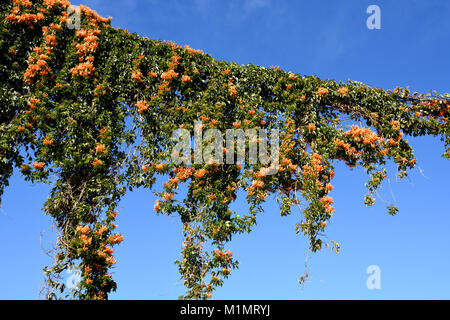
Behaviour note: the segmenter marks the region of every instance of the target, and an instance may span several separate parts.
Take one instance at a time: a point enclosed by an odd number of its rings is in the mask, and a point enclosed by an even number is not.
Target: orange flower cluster
[[[42,12],[36,14],[28,13],[21,13],[21,8],[31,8],[32,2],[28,0],[14,0],[14,6],[10,14],[6,15],[5,20],[10,22],[14,24],[25,24],[31,27],[39,21],[44,20],[44,16]]]
[[[36,104],[40,102],[40,100],[36,98],[31,98],[29,104],[30,108],[32,109],[36,109]]]
[[[107,226],[103,226],[96,232],[98,236],[99,234],[100,236],[107,231],[108,227],[107,229]]]
[[[349,91],[348,88],[344,87],[342,87],[338,89],[338,93],[342,96],[343,96],[347,95]]]
[[[44,4],[49,8],[53,8],[57,6],[61,6],[65,9],[71,5],[70,1],[66,0],[44,0]]]
[[[163,197],[166,201],[169,200],[173,199],[174,194],[172,193],[165,193],[164,192]]]
[[[393,119],[390,123],[393,129],[396,130],[400,130],[400,125],[399,121],[394,120]]]
[[[55,48],[57,44],[55,33],[61,29],[61,25],[52,23],[48,27],[46,26],[42,27],[45,42],[42,47],[37,47],[33,49],[33,54],[28,58],[29,65],[24,75],[25,81],[30,84],[38,74],[42,76],[46,76],[50,74],[51,70],[48,65],[48,61],[51,60],[47,53],[51,53]]]
[[[250,186],[246,190],[246,191],[250,197],[251,196],[255,194],[255,190],[258,189],[262,189],[265,185],[264,181],[260,180],[254,180]],[[264,198],[268,195],[266,193],[262,192],[258,192],[258,197],[263,198]],[[233,197],[232,199],[234,199]]]
[[[335,208],[330,205],[335,201],[331,198],[332,197],[327,196],[320,198],[320,201],[323,205],[325,209],[325,213],[326,212],[330,214],[335,211]]]
[[[143,82],[144,80],[142,79],[143,75],[141,71],[139,70],[133,70],[132,73],[132,79],[139,82]]]
[[[120,212],[116,210],[116,211],[111,212],[108,216],[111,218],[115,218],[119,213]]]
[[[191,80],[190,76],[184,75],[183,74],[181,81],[187,83],[185,82],[190,82]]]
[[[31,83],[34,77],[39,74],[44,76],[49,74],[51,70],[47,63],[49,56],[43,53],[41,48],[34,48],[34,55],[31,55],[28,59],[29,65],[24,75],[25,80],[27,83]],[[51,46],[46,49],[50,49],[51,51]]]
[[[110,17],[105,18],[101,16],[95,11],[86,6],[82,5],[79,6],[79,7],[82,13],[84,13],[89,19],[90,17],[90,23],[94,25],[97,25],[97,23],[102,23],[106,25],[108,25],[110,22],[112,18]],[[58,2],[62,2],[61,0]],[[53,0],[49,0],[51,1]]]
[[[116,234],[110,235],[108,239],[111,244],[119,243],[123,241],[124,239],[124,237],[118,233],[114,233]]]
[[[94,11],[87,7],[80,4],[79,9],[89,18],[88,29],[81,29],[76,32],[76,36],[83,42],[76,44],[77,53],[79,56],[79,60],[80,64],[71,69],[72,75],[78,75],[82,77],[88,77],[94,75],[95,68],[93,64],[94,60],[94,55],[98,48],[98,36],[101,32],[98,25],[100,23],[109,24],[111,17],[103,18]],[[67,16],[65,16],[63,20],[67,20]]]
[[[334,144],[335,142],[335,146],[334,147],[336,150],[340,148],[339,147],[345,150],[346,153],[350,155],[354,155],[356,153],[356,149],[350,145],[350,144],[343,141],[339,139],[335,139]]]
[[[189,178],[193,173],[194,169],[186,167],[185,168],[181,168],[176,170],[177,172],[177,177],[181,180],[185,180]]]
[[[97,250],[97,255],[101,257],[102,258],[110,257],[114,252],[115,251],[111,248],[107,246],[106,246],[102,249]]]
[[[307,165],[302,166],[303,172],[304,177],[318,178],[320,173],[324,170],[322,157],[318,154],[317,153],[313,153],[311,159],[311,166]]]
[[[203,178],[206,174],[207,172],[206,170],[202,168],[203,169],[199,169],[195,171],[194,176],[195,177],[199,179]]]
[[[160,172],[162,171],[168,166],[167,163],[160,163],[162,164],[157,164],[155,167],[156,171]]]
[[[231,86],[229,90],[231,96],[235,97],[237,94],[237,90],[235,86]]]
[[[82,77],[87,77],[94,74],[95,68],[91,62],[85,62],[77,65],[73,68],[71,69],[71,73],[74,75],[78,75]]]
[[[352,125],[351,129],[345,132],[343,136],[352,136],[355,141],[358,142],[362,142],[366,145],[372,147],[370,148],[375,148],[378,144],[383,142],[385,141],[374,132],[368,128],[361,128],[356,125]]]
[[[38,170],[42,170],[44,168],[45,164],[46,163],[40,162],[34,162],[33,165],[34,168]]]
[[[96,159],[90,164],[94,167],[97,167],[103,165],[103,162],[101,160],[97,159]]]
[[[96,152],[99,153],[103,153],[105,151],[106,147],[105,145],[97,143],[96,148]]]
[[[51,139],[44,139],[43,144],[46,146],[52,146],[54,143],[55,142]]]
[[[262,180],[254,180],[251,187],[254,189],[255,188],[262,188],[266,185],[265,184]]]
[[[80,57],[81,62],[82,61],[84,60],[82,59],[91,54],[94,54],[98,48],[98,39],[100,39],[96,36],[100,33],[100,29],[90,30],[81,29],[77,31],[76,35],[79,39],[83,39],[83,42],[76,45],[77,53]]]
[[[85,246],[88,246],[92,244],[92,237],[88,237],[86,234],[82,234],[81,236],[80,234],[80,239],[81,239],[84,245],[85,245],[83,249],[85,251],[87,251],[87,248]]]
[[[175,187],[175,189],[178,185],[179,181],[178,177],[171,177],[168,182],[164,182],[163,185],[164,187],[171,188]]]
[[[214,257],[218,259],[222,259],[228,262],[228,261],[232,260],[233,252],[231,251],[225,250],[223,251],[216,249],[214,251]]]
[[[202,50],[198,49],[196,50],[191,48],[187,45],[185,45],[184,49],[185,47],[185,49],[191,56],[195,54],[202,54],[203,52]]]
[[[328,89],[323,87],[319,87],[317,91],[317,93],[321,96],[323,96],[329,93],[329,90]]]
[[[168,71],[163,73],[161,76],[161,78],[165,80],[169,80],[178,76],[178,73],[177,73],[173,70],[172,69]]]
[[[138,101],[136,104],[138,111],[139,115],[140,114],[148,110],[149,106],[147,102],[145,101]]]
[[[160,201],[161,200],[157,199],[153,208],[155,212],[158,212],[160,208]]]
[[[76,231],[81,233],[84,234],[88,234],[90,231],[90,226],[86,225],[87,226],[79,226],[81,225],[77,226]]]

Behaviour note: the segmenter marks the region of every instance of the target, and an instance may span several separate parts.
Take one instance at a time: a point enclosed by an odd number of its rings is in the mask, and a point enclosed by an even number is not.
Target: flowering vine
[[[163,214],[179,214],[183,228],[184,241],[180,259],[176,262],[187,290],[184,299],[208,299],[239,264],[234,253],[226,247],[234,235],[251,231],[269,196],[274,194],[279,203],[281,216],[290,215],[292,208],[300,208],[303,218],[296,226],[296,231],[307,236],[313,253],[330,244],[337,251],[339,244],[324,237],[323,232],[335,212],[332,195],[335,163],[341,161],[350,167],[363,166],[368,174],[366,205],[373,205],[377,190],[387,176],[385,163],[390,159],[397,165],[399,177],[404,178],[417,162],[406,136],[432,135],[444,138],[446,158],[450,158],[449,94],[418,95],[405,88],[386,90],[370,87],[355,81],[340,82],[286,72],[276,67],[269,68],[218,61],[199,50],[169,42],[152,40],[110,26],[110,18],[104,18],[85,6],[80,6],[81,22],[79,30],[67,28],[69,2],[64,0],[13,0],[0,3],[0,80],[0,196],[7,185],[14,168],[18,168],[27,180],[52,184],[52,192],[42,211],[53,218],[58,235],[53,254],[54,264],[44,269],[47,276],[45,298],[107,299],[109,293],[117,288],[111,271],[117,261],[113,247],[124,240],[115,223],[118,203],[127,190],[141,187],[152,189],[159,198],[154,205],[154,211]],[[217,129],[223,132],[231,128],[242,130],[277,130],[280,134],[279,163],[250,162],[249,155],[245,154],[243,163],[202,162],[194,161],[199,154],[183,154],[181,163],[174,161],[172,133],[180,129],[192,132]],[[82,279],[79,287],[69,290],[63,283],[61,273],[74,264],[80,267]],[[243,191],[249,204],[248,212],[233,212],[229,205],[236,200],[239,191]],[[236,149],[227,147],[222,148],[223,155],[237,159]],[[161,189],[153,188],[157,174],[165,179]],[[388,214],[397,214],[398,208],[388,204]],[[208,141],[200,141],[200,152],[208,148]],[[187,194],[180,192],[182,183],[187,186]],[[201,120],[199,128],[193,124]]]

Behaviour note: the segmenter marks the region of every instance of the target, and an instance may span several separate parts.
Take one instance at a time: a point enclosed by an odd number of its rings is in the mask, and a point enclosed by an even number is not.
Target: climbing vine
[[[450,158],[450,95],[409,93],[408,88],[380,89],[352,81],[342,82],[286,72],[275,67],[268,68],[218,61],[199,50],[169,42],[148,39],[110,26],[110,18],[104,18],[85,6],[80,5],[81,19],[80,28],[68,28],[70,2],[63,0],[13,0],[0,3],[0,197],[16,167],[28,181],[52,184],[52,191],[42,210],[52,218],[58,233],[53,265],[46,267],[46,298],[106,299],[117,286],[110,272],[115,263],[114,246],[124,240],[114,223],[119,202],[128,189],[145,188],[153,190],[159,197],[154,206],[154,212],[167,215],[178,214],[183,225],[184,242],[180,259],[176,262],[187,290],[184,299],[208,299],[240,263],[226,246],[235,234],[250,232],[262,210],[262,205],[269,195],[275,195],[280,205],[282,217],[299,208],[303,217],[295,229],[308,237],[312,253],[330,245],[338,251],[339,244],[324,238],[323,233],[334,212],[332,193],[335,164],[340,161],[351,167],[364,166],[369,177],[364,204],[374,205],[377,190],[387,176],[386,164],[390,159],[397,165],[399,178],[404,178],[417,163],[406,136],[432,135],[441,137],[445,144],[445,157]],[[174,131],[183,129],[192,133],[196,130],[218,129],[224,133],[230,128],[246,130],[253,129],[280,132],[279,162],[269,165],[261,161],[236,164],[217,162],[192,162],[196,155],[184,155],[184,162],[173,161]],[[68,290],[63,283],[61,273],[73,265],[80,267],[82,279],[79,287]],[[248,212],[234,212],[230,208],[240,190],[244,192],[249,206]],[[167,180],[161,188],[153,188],[158,175]],[[223,148],[223,154],[234,157],[237,150]],[[396,214],[398,209],[391,204],[387,208],[389,214]],[[182,183],[187,186],[187,193],[180,192]],[[201,121],[200,129],[194,126],[195,121]],[[209,143],[200,142],[203,151]]]

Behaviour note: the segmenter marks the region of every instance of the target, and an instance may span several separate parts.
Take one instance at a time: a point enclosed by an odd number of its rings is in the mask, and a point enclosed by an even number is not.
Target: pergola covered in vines
[[[285,72],[279,69],[217,61],[207,54],[189,47],[142,37],[124,30],[111,27],[110,20],[82,5],[80,28],[68,28],[70,2],[63,0],[13,0],[0,3],[0,196],[17,167],[27,181],[52,183],[51,195],[43,208],[44,213],[52,217],[59,232],[53,265],[45,269],[48,287],[46,298],[106,299],[117,286],[108,270],[116,263],[113,246],[124,240],[114,224],[118,203],[127,190],[153,187],[158,174],[168,179],[154,208],[157,213],[178,214],[183,225],[184,241],[178,267],[187,290],[184,299],[209,299],[216,287],[221,285],[239,263],[225,245],[238,233],[250,232],[268,195],[276,194],[282,216],[300,206],[303,219],[297,223],[296,231],[308,237],[313,253],[326,245],[338,247],[336,242],[327,243],[321,236],[334,211],[331,195],[335,163],[340,160],[350,166],[363,166],[368,174],[366,205],[374,204],[377,189],[386,177],[386,160],[396,162],[400,178],[404,178],[417,161],[405,136],[433,135],[443,138],[446,149],[444,156],[450,157],[450,101],[448,95],[419,95],[401,87],[390,91],[351,81],[345,83]],[[203,128],[216,128],[224,132],[229,128],[276,130],[280,133],[279,160],[275,174],[267,174],[268,167],[262,162],[237,164],[211,163],[184,164],[171,162],[172,132],[181,128],[194,132],[194,121],[202,121]],[[61,280],[61,272],[74,264],[81,268],[82,280],[79,287],[68,291]],[[233,212],[229,209],[239,190],[245,191],[249,212]],[[392,205],[388,207],[388,214],[396,214],[398,209]],[[186,184],[187,194],[178,191],[181,184]],[[347,126],[348,120],[365,124]]]

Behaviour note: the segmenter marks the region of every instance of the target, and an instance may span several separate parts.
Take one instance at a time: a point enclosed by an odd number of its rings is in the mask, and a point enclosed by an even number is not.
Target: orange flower
[[[164,168],[168,165],[164,163],[163,163],[161,164],[156,165],[156,170],[159,172],[163,170],[164,170]]]
[[[325,88],[321,87],[319,87],[317,91],[318,94],[322,96],[328,94],[329,92],[329,90]]]
[[[348,88],[344,87],[342,87],[338,89],[338,93],[343,96],[345,96],[348,92],[349,91]]]
[[[332,180],[333,178],[335,175],[335,174],[330,168],[329,173],[329,175]]]
[[[17,129],[19,132],[23,132],[25,129],[26,128],[22,126],[18,126]]]
[[[325,205],[329,205],[333,203],[334,201],[331,197],[327,196],[323,197],[320,199],[320,203],[321,202]]]
[[[156,200],[154,207],[153,207],[155,212],[158,212],[160,208],[160,200],[158,200],[160,199]]]
[[[170,80],[170,79],[178,76],[178,73],[177,73],[173,70],[172,69],[167,72],[163,73],[161,76],[162,79],[166,80]]]
[[[140,82],[144,81],[142,79],[142,75],[141,71],[137,70],[133,70],[132,73],[132,79]]]
[[[253,180],[252,187],[256,188],[260,188],[264,187],[265,183],[261,180],[255,180],[254,182]]]
[[[96,150],[97,153],[102,153],[104,152],[106,147],[105,146],[105,145],[97,143]]]
[[[83,227],[84,226],[78,225],[80,226],[77,226],[76,230],[81,233],[84,234],[86,234],[90,232],[90,227],[87,225]]]
[[[291,73],[289,76],[289,79],[294,80],[296,78],[295,74]]]
[[[235,87],[236,86],[231,86],[229,90],[231,96],[233,96],[233,97],[237,95],[237,91]]]
[[[138,109],[138,113],[141,113],[147,110],[148,110],[149,106],[147,102],[145,101],[138,101],[136,105]]]
[[[70,70],[73,75],[78,75],[84,77],[86,77],[93,74],[95,70],[95,68],[91,62],[85,62],[79,64]]]
[[[170,193],[164,193],[163,198],[166,200],[171,200],[173,198],[174,194],[172,193],[168,194]]]
[[[150,72],[148,73],[150,77],[155,78],[157,77],[157,73],[153,72]]]
[[[95,167],[103,165],[103,162],[100,160],[96,159],[90,164]]]
[[[54,141],[50,139],[44,139],[43,144],[46,146],[52,146],[54,143]]]
[[[307,125],[307,129],[311,131],[314,131],[316,129],[315,125],[310,123],[310,124]]]
[[[38,170],[44,169],[43,168],[45,165],[45,163],[41,162],[34,162],[33,165],[34,168]]]
[[[119,243],[123,241],[124,237],[121,235],[117,233],[113,234],[115,235],[110,235],[108,239],[112,244],[117,243]]]
[[[102,226],[97,232],[98,235],[100,235],[105,232],[107,231],[107,226]]]
[[[194,177],[199,178],[199,179],[205,177],[203,176],[207,173],[205,169],[201,169],[197,170],[194,174]]]
[[[399,121],[394,120],[393,119],[390,123],[392,127],[394,130],[398,130],[400,129],[400,125]]]
[[[181,82],[190,82],[191,80],[190,76],[184,75],[183,75],[181,80],[183,81]]]

